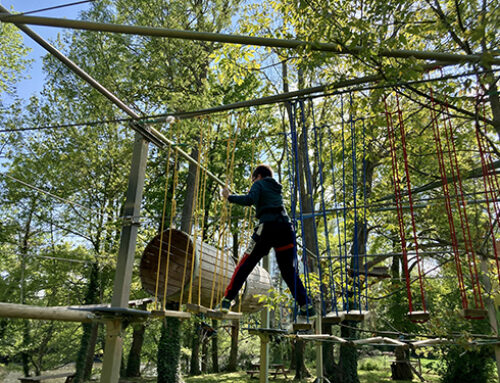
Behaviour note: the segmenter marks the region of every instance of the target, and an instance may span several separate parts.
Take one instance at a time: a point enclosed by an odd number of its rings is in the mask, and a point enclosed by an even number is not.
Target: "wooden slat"
[[[230,320],[239,319],[242,317],[242,313],[238,313],[229,311],[228,313],[224,313],[220,311],[216,310],[208,310],[206,314],[206,316],[213,319],[222,320]]]
[[[345,321],[350,321],[359,322],[363,321],[368,314],[369,313],[368,311],[358,310],[353,310],[348,312],[347,311],[343,311],[342,313],[344,322]]]
[[[486,318],[488,314],[487,310],[478,308],[468,308],[463,310],[462,311],[462,315],[467,319],[482,319]]]
[[[151,316],[163,318],[164,317],[170,317],[182,319],[189,319],[191,316],[191,314],[187,312],[178,311],[172,310],[154,310],[152,311],[151,312]]]
[[[186,311],[193,313],[207,313],[207,312],[209,309],[201,305],[189,303],[185,304],[186,308]]]
[[[293,323],[293,330],[294,332],[299,331],[303,331],[312,330],[313,326],[313,325],[312,321],[311,323]]]
[[[430,318],[430,313],[426,311],[413,311],[412,313],[408,312],[407,315],[410,320],[414,322],[425,322],[429,320]]]
[[[341,322],[344,318],[344,316],[342,312],[330,312],[321,318],[323,323],[333,324],[337,324]]]

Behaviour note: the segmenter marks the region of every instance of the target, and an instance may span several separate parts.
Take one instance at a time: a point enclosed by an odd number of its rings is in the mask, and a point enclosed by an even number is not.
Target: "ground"
[[[359,364],[359,369],[360,383],[396,383],[391,378],[390,364],[394,357],[378,356],[362,359]],[[250,379],[244,371],[232,373],[207,374],[194,377],[183,377],[185,383],[259,383],[257,378]],[[434,365],[435,361],[423,360],[421,364],[422,372],[426,382],[433,383],[439,382],[439,377],[435,373]],[[8,370],[0,365],[0,382],[5,383],[19,383],[18,378],[23,375],[20,370]],[[133,379],[128,378],[121,380],[124,383],[156,383],[156,376]],[[61,369],[48,372],[46,374],[54,374],[74,370],[74,366],[68,366]],[[287,379],[269,379],[270,382],[281,383],[286,383],[290,382],[291,378]],[[44,381],[44,383],[64,383],[64,379],[55,379],[48,381]],[[299,383],[311,383],[315,381],[314,377]],[[95,381],[99,381],[99,374],[95,374]],[[413,381],[415,383],[420,381],[416,376]],[[311,372],[315,372],[313,368],[309,367]],[[402,383],[405,381],[397,381]]]

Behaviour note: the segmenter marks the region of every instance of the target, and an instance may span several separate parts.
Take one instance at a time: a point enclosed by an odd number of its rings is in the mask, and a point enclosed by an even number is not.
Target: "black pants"
[[[294,265],[294,257],[295,233],[290,222],[266,222],[258,225],[255,229],[248,247],[243,257],[238,264],[234,272],[230,282],[225,291],[225,297],[230,300],[234,300],[248,276],[262,258],[268,254],[271,248],[275,250],[278,265],[282,276],[295,299],[300,306],[307,304],[307,295],[303,284],[299,277]]]

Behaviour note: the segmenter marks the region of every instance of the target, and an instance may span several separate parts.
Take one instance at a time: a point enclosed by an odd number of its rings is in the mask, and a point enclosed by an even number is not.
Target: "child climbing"
[[[256,167],[252,174],[252,186],[247,195],[231,195],[228,188],[222,189],[222,196],[232,203],[247,206],[256,205],[256,216],[259,220],[259,224],[255,229],[250,242],[242,258],[238,264],[226,289],[220,307],[222,312],[228,312],[232,303],[248,276],[260,260],[269,253],[270,249],[274,248],[278,265],[282,276],[299,306],[299,315],[311,318],[315,316],[315,311],[311,301],[307,296],[304,286],[298,275],[294,265],[294,250],[296,238],[292,225],[284,207],[282,197],[282,187],[273,177],[272,169],[267,165],[262,164]]]

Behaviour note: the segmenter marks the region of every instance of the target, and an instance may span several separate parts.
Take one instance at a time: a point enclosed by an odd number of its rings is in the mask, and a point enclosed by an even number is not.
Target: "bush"
[[[462,347],[452,346],[444,350],[443,366],[440,370],[441,380],[442,383],[487,383],[492,376],[494,368],[491,349],[488,347],[482,347],[466,350]]]

